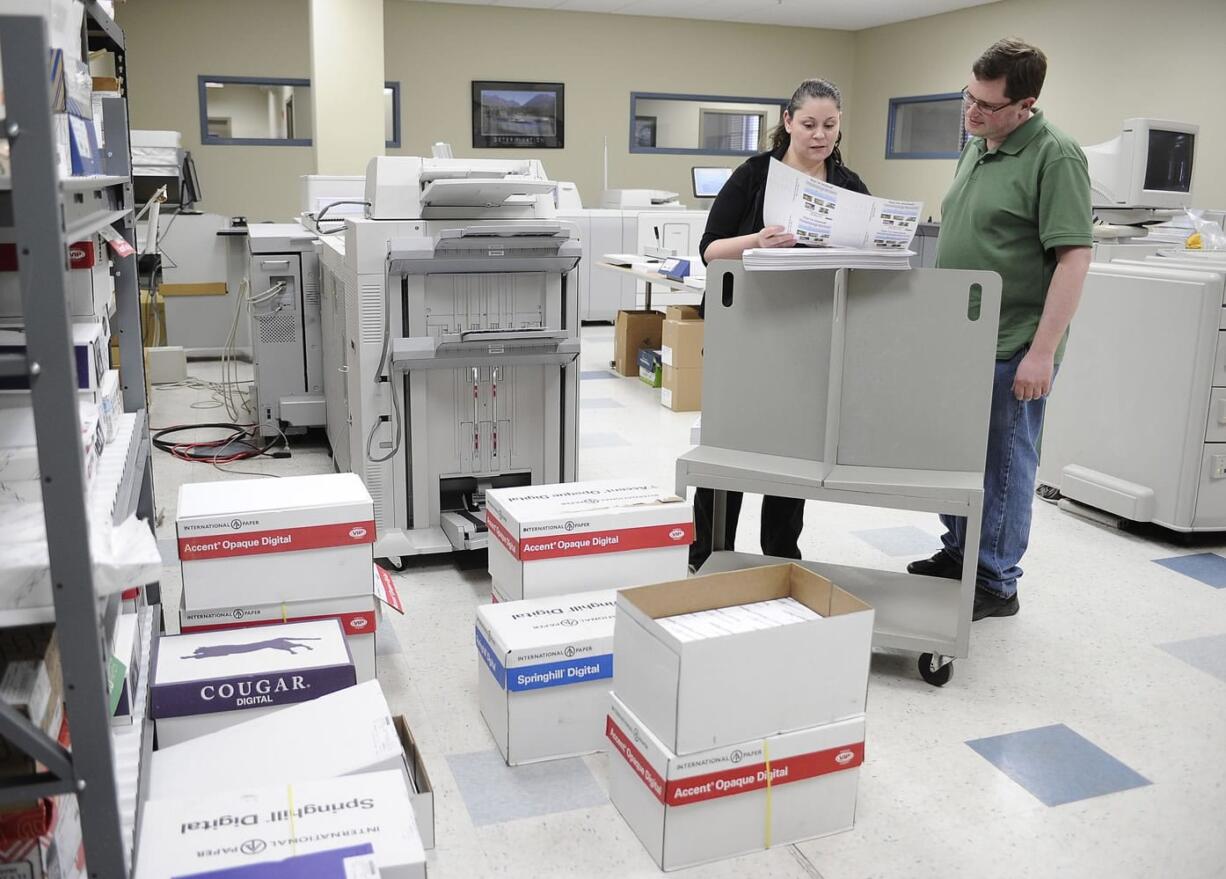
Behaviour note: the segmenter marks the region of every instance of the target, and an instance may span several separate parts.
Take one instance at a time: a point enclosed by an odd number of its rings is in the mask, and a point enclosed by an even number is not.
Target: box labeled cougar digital
[[[289,705],[313,699],[356,684],[354,664],[339,620],[325,620],[161,637],[150,687],[151,714],[155,721],[160,748],[174,745],[269,713]]]
[[[490,531],[489,570],[499,596],[515,600],[631,586],[686,577],[689,547],[694,535],[692,504],[638,480],[607,480],[490,490],[487,494],[487,525]]]

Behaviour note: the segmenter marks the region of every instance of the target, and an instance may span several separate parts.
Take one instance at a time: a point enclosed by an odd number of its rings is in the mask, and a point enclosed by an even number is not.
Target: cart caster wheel
[[[388,557],[381,560],[382,566],[394,572],[402,572],[406,570],[407,566],[407,558],[403,557]]]
[[[944,664],[940,664],[945,657],[924,652],[919,658],[918,667],[921,677],[928,683],[937,687],[942,687],[949,681],[952,675],[953,665],[953,660],[944,661]]]

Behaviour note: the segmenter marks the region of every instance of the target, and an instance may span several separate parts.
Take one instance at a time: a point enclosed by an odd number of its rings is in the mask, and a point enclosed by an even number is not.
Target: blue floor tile
[[[928,556],[940,548],[940,538],[914,526],[901,526],[855,531],[851,533],[885,554],[894,557],[919,556]]]
[[[968,741],[969,746],[1046,805],[1055,806],[1148,785],[1150,781],[1063,724],[1056,725]]]
[[[581,433],[579,437],[579,444],[581,448],[609,448],[630,446],[629,442],[619,434],[614,432],[594,432],[590,433]]]
[[[496,750],[449,755],[446,759],[474,825],[479,826],[573,810],[591,808],[607,804],[608,799],[581,758],[548,761],[509,768]]]
[[[607,370],[592,370],[588,371],[580,371],[580,380],[611,380],[621,378],[616,374]]]
[[[580,404],[580,409],[625,409],[624,404],[610,398],[604,397],[594,397],[590,398],[581,399]]]
[[[1157,645],[1164,651],[1194,667],[1226,682],[1226,634],[1222,634]]]
[[[1158,564],[1218,589],[1226,588],[1226,557],[1213,553],[1207,552],[1153,560]]]

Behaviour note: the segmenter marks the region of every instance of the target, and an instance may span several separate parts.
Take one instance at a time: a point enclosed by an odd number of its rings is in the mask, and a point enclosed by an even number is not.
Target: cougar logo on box
[[[200,659],[239,654],[257,652],[264,649],[272,649],[287,652],[291,655],[297,655],[297,650],[314,651],[315,647],[297,642],[322,640],[318,638],[290,638],[283,637],[246,644],[228,645],[212,645],[197,647],[193,654],[181,657],[185,659]]]

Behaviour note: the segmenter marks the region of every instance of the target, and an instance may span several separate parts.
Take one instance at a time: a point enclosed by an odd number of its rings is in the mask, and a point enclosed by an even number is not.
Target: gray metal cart
[[[941,686],[951,677],[953,659],[967,657],[983,497],[983,479],[1001,288],[996,273],[929,269],[746,271],[739,262],[719,261],[708,267],[701,444],[677,460],[677,492],[691,486],[715,489],[714,551],[703,574],[782,560],[726,551],[722,543],[726,491],[737,491],[966,516],[968,520],[966,559],[961,582],[813,561],[801,562],[873,605],[876,611],[874,645],[920,651],[919,671],[926,681]]]

